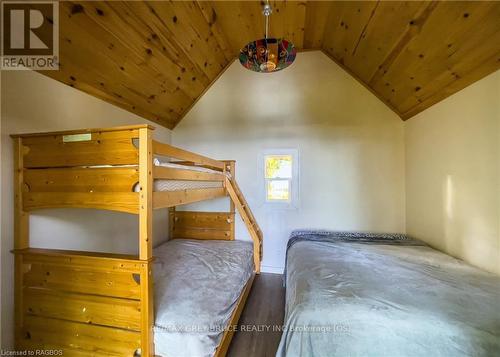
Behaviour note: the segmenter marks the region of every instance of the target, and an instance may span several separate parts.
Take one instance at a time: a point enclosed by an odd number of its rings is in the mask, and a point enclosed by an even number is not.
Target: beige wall
[[[423,112],[405,123],[406,147],[406,209],[407,233],[424,240],[433,246],[452,255],[463,259],[481,268],[500,274],[500,114],[500,70],[470,86]]]
[[[386,232],[405,232],[404,175],[404,141],[403,122],[380,101],[321,52],[305,52],[298,55],[294,64],[286,70],[269,75],[247,71],[237,61],[229,68],[172,132],[172,143],[216,158],[237,160],[236,177],[264,233],[264,249],[263,270],[279,272],[283,270],[286,244],[290,231],[297,228],[316,228]],[[300,201],[296,209],[281,209],[264,204],[262,157],[263,150],[274,149],[293,148],[298,149],[300,158]],[[237,222],[237,234],[239,238],[247,238],[243,223]],[[223,207],[225,202],[202,205],[213,209]]]
[[[48,131],[134,124],[148,122],[144,119],[34,72],[28,71],[2,72],[1,95],[1,190],[1,305],[2,347],[7,348],[12,345],[13,275],[13,258],[9,252],[13,247],[13,164],[12,144],[9,134],[15,133]],[[33,214],[31,220],[31,241],[33,246],[66,249],[123,252],[134,252],[137,246],[136,242],[138,229],[137,216],[106,211],[72,209],[74,210],[56,210],[38,211]],[[156,214],[154,230],[156,242],[167,236],[167,212],[162,210]],[[155,137],[164,142],[170,142],[170,130],[159,128],[156,124]]]

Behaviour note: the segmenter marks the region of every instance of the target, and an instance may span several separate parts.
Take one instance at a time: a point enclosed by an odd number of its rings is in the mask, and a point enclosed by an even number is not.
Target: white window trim
[[[261,181],[260,189],[263,205],[270,208],[281,209],[297,209],[299,206],[299,196],[300,179],[299,175],[300,171],[299,169],[300,165],[299,150],[295,148],[283,148],[279,149],[266,149],[261,152],[260,159],[260,183]],[[285,201],[272,200],[272,201],[267,200],[267,191],[265,173],[265,160],[266,156],[280,156],[283,155],[288,155],[292,156],[292,179],[290,180],[290,185],[291,191],[289,200]]]

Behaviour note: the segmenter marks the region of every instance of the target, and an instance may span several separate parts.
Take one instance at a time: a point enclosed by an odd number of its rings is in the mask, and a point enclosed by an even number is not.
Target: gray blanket
[[[373,239],[362,234],[349,237],[327,232],[317,235],[306,232],[297,232],[287,250],[286,301],[285,330],[276,356],[489,356],[500,355],[500,277],[480,270],[422,244],[403,236],[380,236]]]
[[[193,357],[213,355],[240,295],[253,270],[253,250],[251,242],[239,241],[208,241],[176,239],[161,245],[154,250],[155,262],[154,266],[155,288],[155,323],[154,338],[156,355],[168,357],[188,356]]]

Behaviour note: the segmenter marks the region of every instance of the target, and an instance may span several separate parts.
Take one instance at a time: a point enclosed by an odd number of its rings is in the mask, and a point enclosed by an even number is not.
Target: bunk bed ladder
[[[262,246],[263,234],[247,202],[238,185],[234,179],[226,179],[226,188],[231,199],[235,205],[254,242],[254,254],[255,268],[257,273],[260,273],[260,262],[262,258]]]

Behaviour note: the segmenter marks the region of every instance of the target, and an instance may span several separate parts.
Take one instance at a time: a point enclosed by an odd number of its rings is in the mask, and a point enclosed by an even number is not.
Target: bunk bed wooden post
[[[228,173],[229,172],[231,179],[231,181],[235,181],[235,160],[227,160],[223,162],[225,162]],[[230,212],[234,214],[235,212],[235,205],[232,199],[230,197]]]
[[[29,248],[29,213],[23,210],[23,188],[24,184],[23,173],[23,166],[24,148],[21,137],[14,139],[14,188],[15,192],[14,213],[14,249],[24,249]],[[23,284],[23,257],[20,255],[15,255],[14,291],[15,329],[15,335],[16,345],[21,335],[23,323],[23,296],[22,292]]]
[[[141,128],[139,131],[139,191],[140,189],[139,204],[140,207],[139,212],[139,256],[141,260],[149,260],[152,256],[152,213],[153,209],[152,202],[152,189],[153,181],[152,172],[153,158],[152,149],[151,130],[148,128]]]
[[[175,222],[175,211],[176,213],[175,207],[169,207],[168,210],[168,217],[169,227],[168,225],[169,233],[169,239],[172,239],[173,235],[174,228]]]
[[[229,167],[229,171],[231,175],[232,180],[235,180],[235,170],[236,164],[235,166],[236,161],[234,160],[227,160],[226,163],[227,163]]]
[[[232,197],[229,197],[230,207],[230,212],[232,217],[231,226],[231,230],[234,237],[235,235],[235,216],[236,218],[235,211],[235,204],[231,198]],[[225,163],[230,175],[232,181],[235,181],[235,160],[226,160]]]
[[[23,188],[24,184],[23,171],[24,164],[23,163],[24,148],[21,137],[14,139],[15,165],[15,175],[14,179],[15,199],[14,226],[14,245],[15,249],[24,249],[29,247],[29,213],[23,210]]]
[[[153,328],[154,320],[153,287],[152,264],[152,227],[153,205],[153,166],[152,129],[148,127],[139,128],[139,188],[140,192],[139,199],[139,258],[141,261],[141,271],[140,275],[141,289],[141,356],[154,356],[154,347]]]

